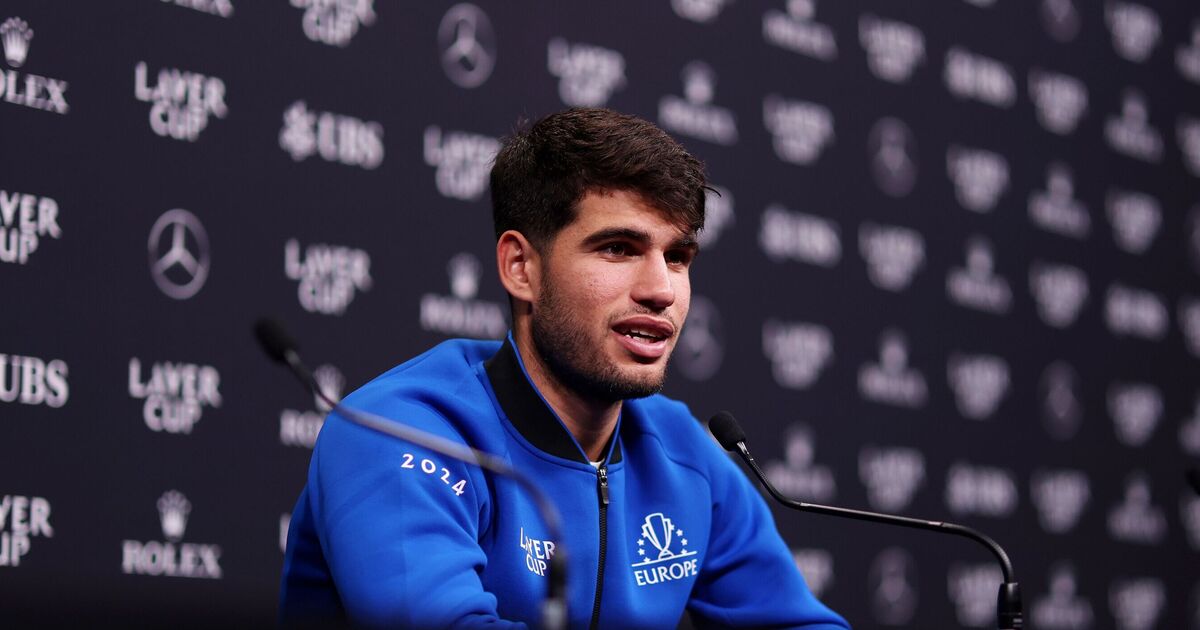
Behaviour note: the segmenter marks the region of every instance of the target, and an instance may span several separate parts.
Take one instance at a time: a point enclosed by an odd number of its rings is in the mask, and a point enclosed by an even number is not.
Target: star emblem
[[[645,550],[643,549],[638,549],[637,551],[638,555],[643,556],[645,555]]]
[[[637,542],[638,546],[640,547],[644,546],[645,542],[645,540],[643,539],[639,539]]]
[[[684,539],[681,539],[681,545],[685,547],[688,545],[688,542],[686,538],[682,538]]]

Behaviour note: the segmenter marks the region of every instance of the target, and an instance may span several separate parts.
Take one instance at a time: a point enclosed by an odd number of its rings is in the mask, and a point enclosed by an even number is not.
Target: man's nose
[[[674,303],[676,294],[670,271],[665,260],[649,257],[639,268],[632,291],[632,299],[640,304],[656,310],[665,309]]]

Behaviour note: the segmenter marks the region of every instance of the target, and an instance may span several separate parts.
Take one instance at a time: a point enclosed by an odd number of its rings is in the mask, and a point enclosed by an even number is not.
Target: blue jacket
[[[400,421],[500,456],[541,485],[562,511],[568,562],[569,621],[572,628],[587,628],[597,614],[599,628],[674,628],[687,607],[697,626],[847,628],[846,622],[815,599],[799,574],[762,498],[682,404],[660,396],[626,401],[603,465],[597,470],[530,381],[510,338],[506,343],[451,340],[389,371],[347,397],[344,404]],[[312,454],[307,484],[293,512],[283,570],[280,616],[285,623],[347,617],[355,625],[405,627],[536,627],[546,588],[546,559],[557,550],[531,500],[515,483],[329,415]]]

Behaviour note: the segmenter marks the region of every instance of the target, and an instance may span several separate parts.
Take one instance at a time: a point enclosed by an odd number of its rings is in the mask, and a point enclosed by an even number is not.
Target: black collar
[[[587,459],[575,440],[550,408],[543,400],[525,374],[510,336],[493,357],[485,362],[484,366],[500,406],[507,417],[521,435],[535,447],[549,454],[565,459],[587,463]],[[607,463],[611,465],[621,461],[621,452],[619,440],[615,446],[611,443],[617,437],[615,431],[604,451],[612,450]]]

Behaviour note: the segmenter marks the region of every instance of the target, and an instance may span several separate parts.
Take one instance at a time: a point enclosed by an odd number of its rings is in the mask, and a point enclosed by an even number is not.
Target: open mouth
[[[669,322],[647,317],[638,317],[629,319],[619,323],[612,328],[622,346],[636,357],[643,359],[656,359],[663,356],[668,348],[668,341],[675,333],[674,328]]]

